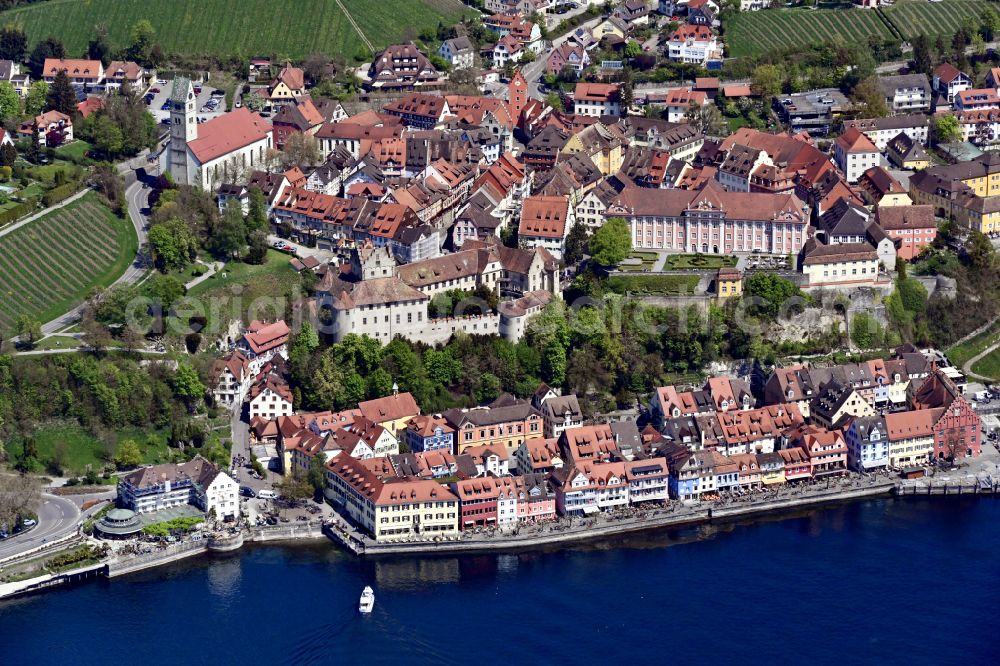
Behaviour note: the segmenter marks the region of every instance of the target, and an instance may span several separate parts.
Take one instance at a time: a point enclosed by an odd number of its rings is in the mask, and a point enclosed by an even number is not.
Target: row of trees
[[[157,67],[163,64],[166,59],[162,48],[156,39],[156,31],[148,19],[140,19],[131,28],[128,44],[116,49],[110,41],[108,29],[103,24],[96,26],[94,36],[89,42],[84,56],[90,59],[100,60],[105,67],[113,60],[130,60],[147,67]],[[39,41],[29,52],[28,47],[28,38],[23,27],[15,24],[8,24],[0,30],[0,59],[6,59],[18,63],[27,62],[33,77],[40,79],[45,59],[50,58],[65,58],[69,55],[61,40],[51,36]]]

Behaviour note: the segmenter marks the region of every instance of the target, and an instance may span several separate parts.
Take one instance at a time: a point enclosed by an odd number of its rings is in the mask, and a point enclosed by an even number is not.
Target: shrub
[[[27,215],[34,211],[37,206],[37,200],[33,199],[28,200],[4,211],[0,212],[0,226],[7,224]]]
[[[78,188],[77,184],[73,182],[68,182],[57,186],[45,193],[42,200],[45,207],[49,207],[66,199],[76,193]]]

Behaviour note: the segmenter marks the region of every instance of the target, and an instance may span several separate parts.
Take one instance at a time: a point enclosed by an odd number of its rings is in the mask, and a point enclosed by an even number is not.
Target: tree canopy
[[[615,217],[607,220],[604,225],[595,231],[589,242],[591,258],[596,264],[607,267],[615,266],[627,257],[632,248],[630,227],[625,219]]]

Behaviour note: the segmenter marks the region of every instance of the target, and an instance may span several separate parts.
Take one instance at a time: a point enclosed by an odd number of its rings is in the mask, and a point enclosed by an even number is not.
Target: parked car
[[[243,496],[249,497],[251,498],[256,497],[256,493],[251,487],[247,486],[240,486],[240,494]]]
[[[22,523],[25,527],[32,527],[36,525],[37,521],[33,519],[26,519],[22,521]]]
[[[277,494],[272,490],[266,489],[262,489],[257,493],[257,497],[267,500],[272,500],[277,498]]]
[[[161,92],[161,89],[157,87],[152,87],[154,88],[150,88],[149,93],[156,94]]]

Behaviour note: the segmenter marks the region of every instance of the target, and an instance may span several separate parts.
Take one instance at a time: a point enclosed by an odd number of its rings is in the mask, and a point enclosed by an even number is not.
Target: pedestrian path
[[[31,215],[0,230],[0,237],[4,236],[29,223],[49,213],[62,208],[70,204],[79,199],[89,192],[89,188],[85,188],[65,199],[61,202]]]

